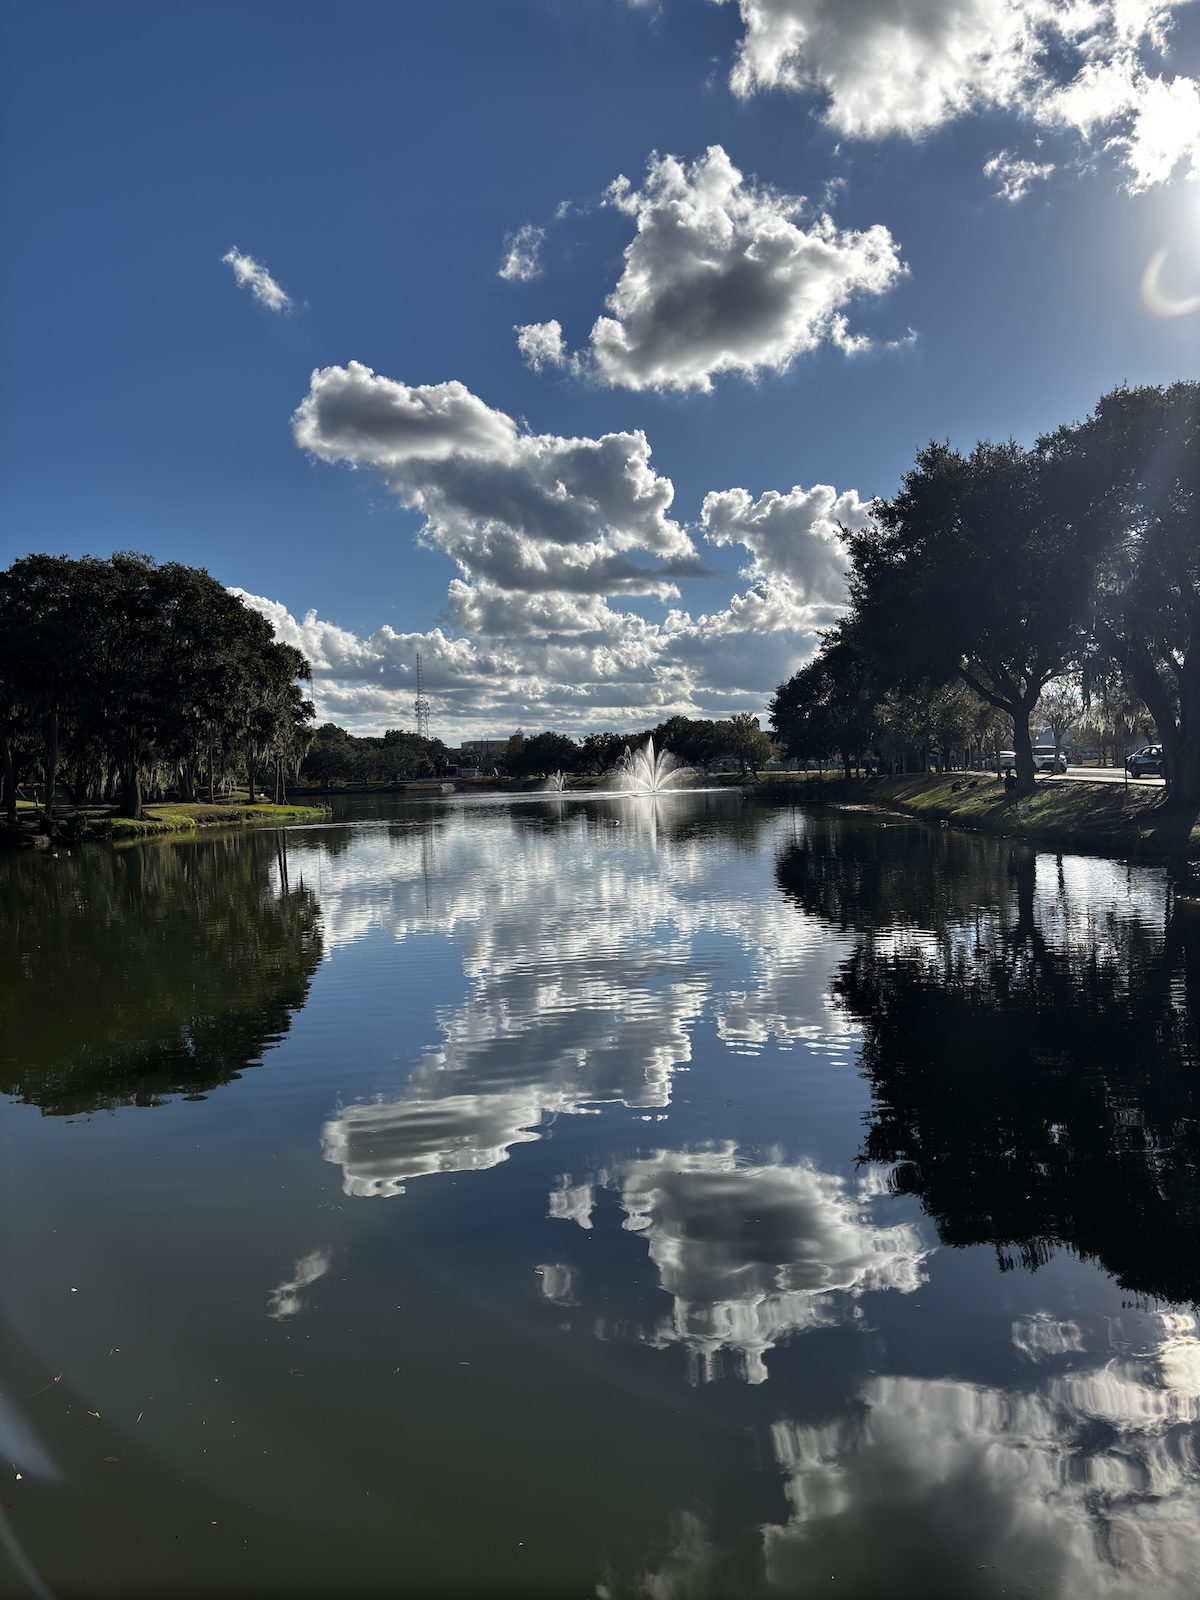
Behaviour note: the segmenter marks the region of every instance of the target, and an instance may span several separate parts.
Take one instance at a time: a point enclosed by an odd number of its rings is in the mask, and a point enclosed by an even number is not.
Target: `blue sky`
[[[0,557],[135,549],[199,565],[251,597],[316,663],[319,712],[358,729],[411,726],[415,651],[422,650],[441,735],[642,726],[669,714],[757,713],[839,612],[843,590],[835,523],[860,524],[871,496],[891,493],[923,442],[1035,434],[1086,413],[1107,388],[1196,375],[1200,332],[1200,6],[1129,0],[553,0],[179,4],[8,5],[2,23],[5,400],[0,489]]]

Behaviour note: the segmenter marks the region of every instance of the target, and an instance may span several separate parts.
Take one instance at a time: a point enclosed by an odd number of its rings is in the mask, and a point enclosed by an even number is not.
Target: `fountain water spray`
[[[652,737],[648,737],[644,745],[634,752],[628,745],[611,774],[611,787],[622,792],[656,794],[669,790],[678,790],[691,782],[695,774],[693,769],[684,765],[666,748],[656,753]]]

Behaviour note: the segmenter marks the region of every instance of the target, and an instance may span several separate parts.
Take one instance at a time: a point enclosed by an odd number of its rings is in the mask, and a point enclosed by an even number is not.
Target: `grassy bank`
[[[1039,781],[1033,794],[1018,802],[1004,794],[1002,780],[990,774],[957,773],[939,776],[879,777],[850,780],[819,779],[811,774],[763,782],[749,793],[752,799],[868,805],[897,810],[934,824],[943,823],[997,836],[1016,838],[1050,848],[1125,856],[1200,856],[1200,830],[1194,817],[1164,809],[1161,789],[1150,792],[1131,784],[1089,782],[1085,780]]]
[[[159,835],[192,832],[210,826],[282,825],[325,820],[329,814],[327,807],[304,805],[279,805],[271,803],[218,804],[173,802],[165,804],[145,806],[143,819],[135,821],[115,815],[97,826],[105,830],[101,835],[117,843]]]
[[[18,807],[18,826],[15,840],[9,836],[9,830],[0,828],[10,848],[45,848],[94,841],[125,843],[156,836],[190,834],[209,827],[284,825],[322,821],[329,817],[328,807],[308,805],[279,805],[267,803],[170,803],[146,805],[143,818],[135,821],[100,809],[64,809],[49,823],[39,809],[25,803]]]

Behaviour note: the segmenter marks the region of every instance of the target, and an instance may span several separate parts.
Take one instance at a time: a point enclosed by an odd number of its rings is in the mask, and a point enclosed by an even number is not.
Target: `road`
[[[1100,768],[1076,766],[1070,766],[1064,775],[1045,775],[1049,781],[1060,782],[1075,780],[1106,783],[1123,783],[1127,781],[1130,785],[1151,789],[1163,788],[1164,780],[1156,777],[1147,777],[1136,779],[1127,776],[1123,768]]]

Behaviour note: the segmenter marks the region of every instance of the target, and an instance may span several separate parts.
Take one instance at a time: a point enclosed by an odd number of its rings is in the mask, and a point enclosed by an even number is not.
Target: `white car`
[[[1053,745],[1039,745],[1033,747],[1033,752],[1035,772],[1057,774],[1066,772],[1066,760],[1062,754],[1057,754]]]

